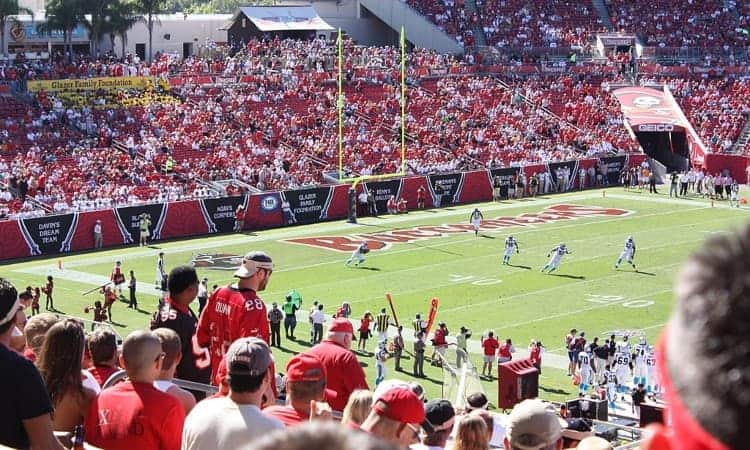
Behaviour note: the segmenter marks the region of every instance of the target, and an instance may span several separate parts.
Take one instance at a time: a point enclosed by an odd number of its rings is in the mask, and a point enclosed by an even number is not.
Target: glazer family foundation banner
[[[64,91],[87,90],[107,90],[130,89],[137,89],[141,90],[145,89],[151,85],[152,81],[150,77],[103,77],[99,78],[75,79],[47,80],[37,80],[28,82],[28,90],[31,92],[37,92],[43,90],[49,92]]]
[[[70,244],[76,228],[78,220],[78,213],[53,216],[24,219],[19,222],[21,232],[29,248],[31,256],[46,254],[64,253],[70,251]]]
[[[333,195],[333,187],[322,187],[307,189],[281,192],[282,206],[285,224],[299,224],[316,222],[327,219],[328,215],[328,211]]]
[[[310,246],[341,252],[350,252],[356,249],[363,240],[367,242],[370,249],[375,250],[384,249],[391,244],[404,243],[436,238],[458,233],[474,232],[473,226],[465,223],[460,224],[450,224],[435,226],[420,226],[409,229],[404,229],[368,234],[360,234],[345,236],[324,236],[288,239],[285,242]],[[538,213],[526,213],[514,217],[502,216],[482,221],[481,226],[483,230],[495,230],[510,227],[520,227],[581,218],[621,216],[631,214],[632,211],[622,209],[575,205],[571,204],[562,204],[549,207]]]

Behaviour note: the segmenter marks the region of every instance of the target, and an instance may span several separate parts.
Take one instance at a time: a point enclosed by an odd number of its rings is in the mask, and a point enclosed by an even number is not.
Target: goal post
[[[338,117],[338,179],[340,183],[351,183],[355,188],[358,183],[366,181],[379,180],[406,175],[406,122],[405,118],[406,112],[406,45],[405,28],[401,26],[400,35],[400,52],[401,56],[400,67],[400,113],[401,117],[400,142],[400,159],[399,170],[395,173],[372,175],[346,176],[344,169],[344,114],[345,98],[343,90],[344,80],[343,66],[344,60],[342,29],[339,28],[336,42],[337,46],[338,65],[337,86],[338,91],[336,104]]]

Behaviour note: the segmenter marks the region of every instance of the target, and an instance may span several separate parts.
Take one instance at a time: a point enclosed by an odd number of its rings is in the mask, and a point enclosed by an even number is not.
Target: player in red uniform
[[[482,375],[486,373],[489,378],[492,378],[492,367],[495,363],[495,354],[500,345],[496,337],[494,337],[494,332],[490,331],[487,336],[488,337],[483,337],[481,344],[483,348],[484,360]]]
[[[111,273],[110,280],[114,286],[117,291],[119,295],[122,295],[122,285],[125,281],[125,275],[123,274],[120,261],[116,261],[115,265]]]
[[[212,380],[216,378],[220,361],[232,342],[242,337],[258,337],[269,343],[270,339],[270,328],[265,304],[256,293],[265,289],[272,273],[273,265],[271,258],[264,252],[254,251],[245,255],[241,265],[233,275],[240,279],[237,283],[217,289],[211,296],[200,318],[197,331],[197,341],[200,346],[209,348],[211,354]]]

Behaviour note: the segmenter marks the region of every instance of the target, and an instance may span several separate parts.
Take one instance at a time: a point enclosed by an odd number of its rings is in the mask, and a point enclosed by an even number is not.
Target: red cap
[[[286,367],[286,373],[287,381],[294,382],[316,382],[326,379],[326,370],[321,361],[314,355],[304,353],[300,353],[290,359]]]
[[[329,327],[329,332],[342,332],[346,333],[353,334],[354,330],[353,331],[353,326],[349,320],[344,318],[335,318]]]
[[[424,422],[425,418],[424,404],[415,393],[409,389],[400,387],[396,387],[387,391],[373,404],[372,408],[378,415],[401,423],[414,424],[420,424]]]

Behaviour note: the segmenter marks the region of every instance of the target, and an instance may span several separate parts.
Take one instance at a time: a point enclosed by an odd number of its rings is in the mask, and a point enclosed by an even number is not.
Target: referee
[[[386,308],[381,308],[380,313],[376,316],[375,321],[375,328],[378,333],[378,342],[387,341],[388,336],[387,335],[390,317],[386,312]]]

